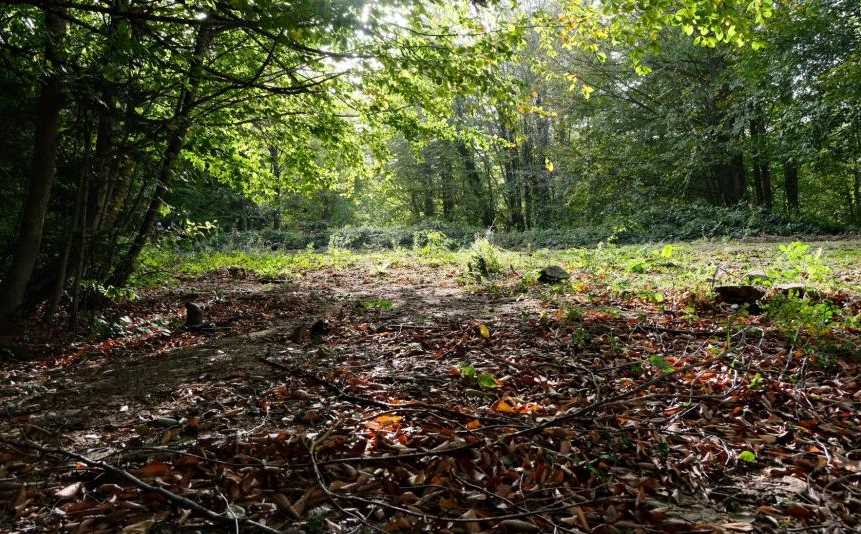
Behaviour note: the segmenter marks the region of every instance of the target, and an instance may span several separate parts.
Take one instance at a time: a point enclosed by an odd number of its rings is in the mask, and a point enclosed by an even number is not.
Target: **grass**
[[[464,285],[482,286],[493,285],[494,275],[514,271],[521,274],[524,286],[536,284],[537,270],[547,265],[558,264],[575,274],[566,290],[576,291],[585,285],[600,286],[620,295],[708,291],[713,283],[743,283],[748,272],[755,269],[766,271],[773,282],[802,282],[814,289],[827,292],[841,291],[856,294],[861,292],[861,244],[857,241],[812,243],[808,245],[794,245],[787,250],[787,244],[727,241],[661,245],[602,245],[592,248],[575,248],[560,250],[514,251],[501,249],[488,244],[452,251],[442,247],[403,248],[385,251],[356,251],[336,248],[290,252],[265,250],[180,252],[153,247],[146,250],[132,284],[138,287],[170,284],[182,277],[193,277],[224,268],[240,268],[266,278],[289,278],[305,272],[329,268],[361,267],[381,274],[389,268],[408,267],[416,264],[433,267],[453,266],[462,269]],[[479,254],[495,266],[486,277],[465,276],[473,270]]]

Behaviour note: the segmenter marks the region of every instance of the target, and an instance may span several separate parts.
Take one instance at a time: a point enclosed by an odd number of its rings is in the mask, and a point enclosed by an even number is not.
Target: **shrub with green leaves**
[[[765,307],[768,317],[782,331],[795,342],[801,332],[806,332],[815,337],[825,335],[831,330],[835,316],[839,315],[839,311],[830,302],[813,302],[809,299],[800,297],[793,293],[775,296]]]
[[[831,274],[831,269],[822,261],[822,248],[811,253],[809,244],[798,242],[791,242],[777,247],[781,254],[779,261],[775,264],[768,274],[775,280],[821,282],[826,280]]]
[[[413,250],[424,256],[431,256],[445,252],[452,248],[453,243],[443,232],[436,230],[421,230],[414,233],[412,242]]]
[[[503,269],[501,258],[501,251],[495,246],[485,237],[479,237],[473,243],[470,249],[470,253],[467,265],[467,273],[472,277],[476,279],[491,278],[501,273]]]

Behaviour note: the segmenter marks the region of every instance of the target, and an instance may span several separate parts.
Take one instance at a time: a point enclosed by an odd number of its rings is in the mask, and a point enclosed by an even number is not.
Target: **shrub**
[[[471,251],[467,265],[467,273],[472,277],[476,279],[489,278],[501,273],[503,269],[500,257],[500,250],[496,247],[485,237],[478,237],[471,246]]]

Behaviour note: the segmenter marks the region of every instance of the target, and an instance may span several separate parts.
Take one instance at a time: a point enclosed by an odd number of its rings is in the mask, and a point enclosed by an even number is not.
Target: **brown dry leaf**
[[[727,522],[719,526],[723,529],[736,532],[751,532],[755,529],[751,523],[741,522]]]
[[[146,534],[156,521],[153,519],[148,519],[127,526],[122,529],[121,534]]]
[[[164,476],[171,472],[172,466],[162,462],[154,461],[142,467],[139,472],[141,477],[150,478]]]
[[[477,534],[481,532],[481,528],[480,523],[476,521],[477,522],[470,522],[464,523],[464,529],[471,534]],[[477,513],[474,509],[470,509],[459,517],[462,519],[476,519],[479,517]]]
[[[455,509],[459,507],[459,503],[454,499],[448,498],[444,498],[439,501],[439,507],[444,510],[450,510]]]
[[[538,532],[542,529],[530,522],[518,519],[508,519],[500,522],[499,526],[510,532]]]
[[[74,497],[80,493],[83,487],[83,482],[75,482],[55,492],[55,496],[61,499],[70,499]]]
[[[167,431],[164,433],[160,442],[161,445],[166,445],[173,441],[180,433],[181,429],[180,428],[176,428]]]
[[[281,511],[289,514],[295,518],[293,519],[300,519],[300,516],[294,506],[290,502],[288,497],[281,493],[277,493],[272,496],[272,500]]]

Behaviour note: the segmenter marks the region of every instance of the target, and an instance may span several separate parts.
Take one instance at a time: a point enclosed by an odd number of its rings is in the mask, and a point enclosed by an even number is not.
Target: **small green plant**
[[[675,367],[666,360],[662,355],[657,354],[653,355],[649,359],[649,363],[653,366],[659,369],[663,372],[668,374],[676,371]]]
[[[661,247],[660,251],[656,251],[656,254],[660,257],[664,259],[670,259],[673,255],[676,248],[672,245],[668,244]]]
[[[775,297],[765,308],[769,317],[785,334],[790,336],[795,341],[800,331],[806,331],[812,335],[817,336],[825,335],[831,330],[834,317],[838,312],[833,305],[827,302],[814,303],[793,293]]]
[[[757,390],[761,388],[763,383],[763,377],[760,373],[756,373],[751,379],[749,383],[749,388],[753,390]]]
[[[134,300],[138,297],[135,289],[130,287],[117,287],[110,285],[104,285],[96,281],[86,280],[82,282],[82,287],[85,291],[100,295],[114,302],[121,302]]]
[[[485,372],[479,373],[477,371],[471,364],[464,364],[459,367],[461,377],[468,380],[476,383],[483,388],[496,388],[498,384],[494,376],[490,373]]]
[[[757,458],[755,453],[749,450],[745,450],[738,454],[738,460],[748,463],[755,463]]]
[[[392,299],[382,298],[370,298],[372,299],[367,299],[361,302],[361,307],[368,311],[376,310],[383,311],[388,311],[392,309],[394,305]]]
[[[481,237],[475,240],[470,249],[470,255],[467,264],[467,274],[477,280],[493,277],[501,273],[503,269],[499,249],[492,244],[487,238]]]
[[[649,268],[649,262],[646,258],[638,257],[639,258],[634,258],[626,262],[625,266],[625,270],[632,273],[643,274],[648,272]]]
[[[820,248],[811,254],[809,245],[799,242],[794,242],[778,246],[778,248],[782,256],[775,267],[768,274],[773,278],[786,281],[798,281],[821,282],[826,280],[831,273],[831,269],[822,261],[822,249]]]
[[[447,236],[442,232],[434,230],[422,230],[414,233],[413,238],[413,250],[423,256],[434,256],[447,251],[450,247],[451,243]]]
[[[641,297],[646,301],[658,304],[665,302],[665,296],[663,292],[657,291],[647,290],[640,293]]]

